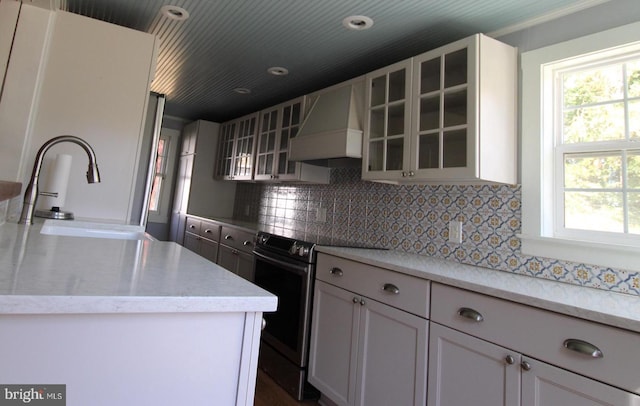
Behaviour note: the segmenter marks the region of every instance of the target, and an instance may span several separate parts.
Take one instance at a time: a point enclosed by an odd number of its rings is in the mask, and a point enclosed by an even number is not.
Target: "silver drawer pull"
[[[603,358],[604,356],[602,352],[599,348],[594,345],[582,340],[576,339],[568,339],[563,342],[564,347],[572,351],[594,358]]]
[[[243,242],[243,246],[251,246],[252,244],[252,242],[248,240],[246,240]]]
[[[233,240],[233,237],[230,235],[225,235],[224,239],[227,240]]]
[[[470,308],[463,307],[458,310],[457,314],[462,317],[476,322],[482,322],[484,319],[482,315],[482,314],[475,310]]]
[[[330,272],[331,275],[340,277],[343,276],[343,271],[339,268],[335,267],[331,269]]]
[[[189,225],[190,230],[191,229],[195,229],[197,227],[194,225]]]
[[[389,283],[385,283],[383,287],[383,291],[393,294],[399,294],[399,289],[398,287],[394,285]]]
[[[206,229],[204,232],[208,234],[212,234],[213,233],[211,229]]]

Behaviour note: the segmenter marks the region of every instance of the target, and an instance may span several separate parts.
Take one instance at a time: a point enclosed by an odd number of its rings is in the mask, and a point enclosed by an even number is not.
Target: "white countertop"
[[[258,312],[275,311],[277,304],[277,297],[173,242],[72,237],[40,234],[41,224],[26,226],[7,223],[0,226],[0,314],[85,313],[130,313],[197,312]]]
[[[638,332],[640,332],[640,297],[636,296],[556,282],[517,274],[477,267],[431,257],[394,251],[318,246],[317,251],[422,278],[524,304]]]

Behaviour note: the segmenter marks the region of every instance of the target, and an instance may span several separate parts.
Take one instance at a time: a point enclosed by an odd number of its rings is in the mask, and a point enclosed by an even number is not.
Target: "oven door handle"
[[[263,254],[255,251],[253,251],[254,256],[259,259],[277,266],[300,275],[304,275],[308,274],[308,264],[302,265],[280,260]]]

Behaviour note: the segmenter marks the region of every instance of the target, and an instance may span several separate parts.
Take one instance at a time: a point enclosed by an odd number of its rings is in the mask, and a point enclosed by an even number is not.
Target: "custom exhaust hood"
[[[324,160],[340,158],[362,158],[362,141],[363,93],[364,81],[355,82],[333,88],[312,98],[311,107],[305,118],[297,135],[289,141],[289,159],[293,161],[316,161],[313,163],[320,163]]]

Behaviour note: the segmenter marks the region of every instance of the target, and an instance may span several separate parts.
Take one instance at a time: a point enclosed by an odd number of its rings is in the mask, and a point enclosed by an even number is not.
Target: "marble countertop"
[[[0,226],[0,314],[73,313],[98,313],[203,312],[232,312],[275,311],[277,303],[277,297],[175,243],[149,240],[127,240],[46,235],[40,233],[42,224],[27,226],[7,223]]]
[[[431,257],[394,251],[318,246],[317,251],[433,281],[560,313],[633,331],[640,332],[640,297],[636,296],[568,284],[501,271],[486,269]]]

